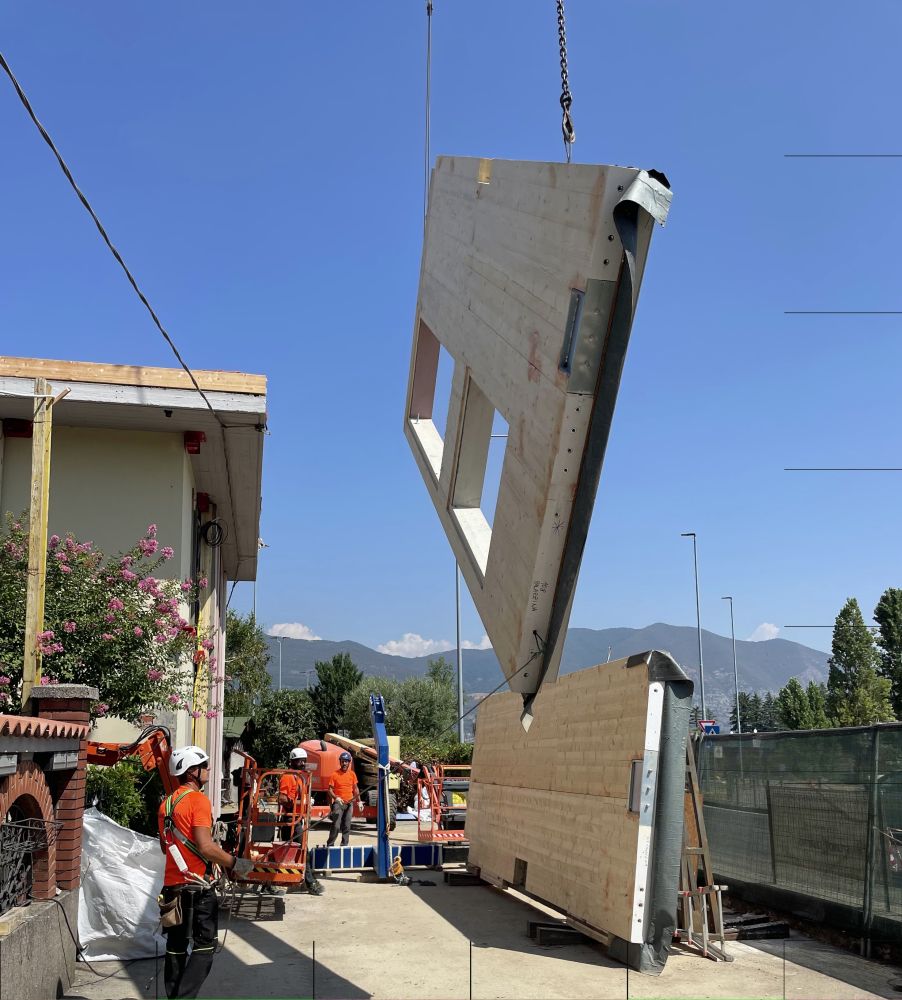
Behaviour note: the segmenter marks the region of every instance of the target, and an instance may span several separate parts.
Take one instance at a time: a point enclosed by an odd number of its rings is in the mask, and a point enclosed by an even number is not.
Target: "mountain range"
[[[560,667],[563,674],[654,648],[669,652],[695,683],[695,700],[699,705],[697,628],[692,627],[656,623],[641,629],[623,628],[599,629],[569,628]],[[416,657],[389,655],[353,641],[281,639],[281,681],[284,688],[303,688],[316,682],[315,662],[331,660],[336,654],[347,653],[364,674],[393,677],[400,680],[425,674],[428,662],[442,654],[449,662],[456,663],[456,650]],[[778,638],[756,642],[736,640],[736,650],[740,690],[775,694],[793,676],[803,684],[826,681],[828,653]],[[732,639],[702,629],[707,713],[726,721],[734,698]],[[503,673],[492,649],[463,651],[464,689],[469,697],[490,692],[503,681]],[[269,666],[274,688],[278,686],[280,650],[276,637],[267,636],[271,658]]]

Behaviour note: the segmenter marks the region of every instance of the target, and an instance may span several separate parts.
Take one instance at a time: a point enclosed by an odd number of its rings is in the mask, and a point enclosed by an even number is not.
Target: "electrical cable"
[[[70,170],[50,135],[37,117],[28,98],[2,53],[0,51],[0,65],[9,78],[21,102],[36,128],[54,155],[64,175],[85,209],[92,219],[102,239],[123,271],[127,279],[182,368],[201,397],[220,428],[226,472],[229,500],[233,515],[235,511],[232,474],[225,434],[226,425],[210,401],[145,295],[118,250],[112,242],[99,218],[86,197],[77,184]],[[246,558],[237,553],[238,565]]]

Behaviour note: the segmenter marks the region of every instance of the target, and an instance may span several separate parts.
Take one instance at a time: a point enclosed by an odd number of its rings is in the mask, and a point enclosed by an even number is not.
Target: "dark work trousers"
[[[349,843],[353,810],[353,800],[347,803],[341,804],[337,801],[332,803],[331,812],[331,827],[326,846],[332,846],[336,841],[340,830],[342,837],[341,846],[347,846]]]
[[[167,998],[196,998],[212,966],[217,943],[218,921],[218,901],[214,890],[209,890],[164,886],[163,895],[166,900],[170,900],[180,892],[183,918],[180,925],[165,930],[167,940],[164,979]],[[188,952],[189,941],[192,945],[190,956]]]

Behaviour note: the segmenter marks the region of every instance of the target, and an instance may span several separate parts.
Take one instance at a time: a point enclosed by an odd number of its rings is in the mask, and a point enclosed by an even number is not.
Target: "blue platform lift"
[[[442,848],[440,844],[414,844],[392,845],[390,840],[389,787],[389,750],[385,722],[385,705],[381,694],[370,695],[370,712],[377,758],[378,787],[377,794],[376,846],[315,847],[308,850],[308,863],[317,871],[360,871],[373,870],[379,879],[396,881],[403,879],[402,870],[409,867],[442,867]]]

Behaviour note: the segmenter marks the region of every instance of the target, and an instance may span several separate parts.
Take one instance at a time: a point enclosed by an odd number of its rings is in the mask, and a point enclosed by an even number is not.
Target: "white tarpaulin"
[[[158,840],[124,828],[94,807],[84,811],[81,881],[78,920],[78,933],[88,961],[124,960],[154,957],[165,953],[165,938],[158,935],[159,913],[157,898],[163,884],[164,858]]]

